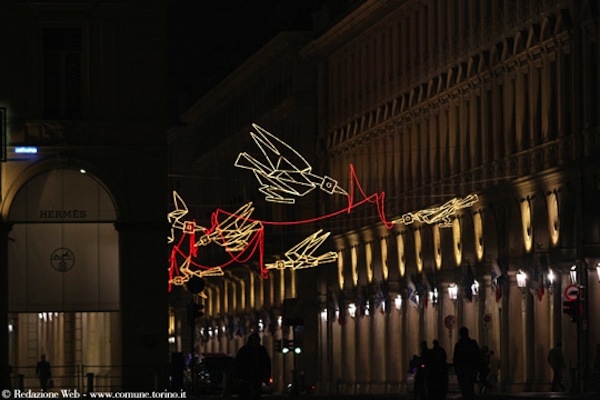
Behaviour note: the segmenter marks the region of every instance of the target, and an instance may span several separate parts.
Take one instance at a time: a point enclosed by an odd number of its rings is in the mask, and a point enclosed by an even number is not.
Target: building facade
[[[299,53],[312,37],[310,32],[281,32],[219,84],[194,104],[181,117],[186,126],[170,129],[170,155],[170,180],[172,187],[185,202],[189,213],[185,218],[209,229],[214,228],[215,213],[222,211],[235,214],[242,204],[250,204],[253,211],[249,216],[262,221],[289,221],[309,218],[317,207],[315,196],[311,208],[292,208],[266,201],[265,195],[257,190],[257,184],[252,172],[235,167],[237,155],[246,151],[258,151],[250,133],[258,131],[250,124],[255,123],[270,131],[289,143],[302,139],[294,145],[309,159],[314,159],[316,135],[314,115],[314,75],[311,61],[300,57]],[[261,272],[259,252],[264,254],[264,263],[283,258],[282,249],[290,247],[308,233],[306,225],[300,227],[269,225],[264,224],[264,251],[242,251],[244,262],[231,263],[238,255],[227,254],[220,246],[199,246],[197,259],[210,266],[227,265],[222,276],[206,276],[205,298],[193,296],[183,287],[174,285],[171,292],[172,319],[173,323],[171,352],[224,353],[234,357],[251,330],[261,331],[262,342],[269,350],[272,358],[275,391],[283,391],[296,362],[295,358],[274,351],[276,341],[294,337],[294,328],[283,323],[282,314],[285,299],[297,298],[298,293],[314,291],[315,278],[291,269],[270,271],[266,280]],[[196,323],[193,343],[186,323],[185,306],[191,301],[204,304],[205,318]],[[316,365],[316,334],[304,340],[314,347],[312,365]],[[306,306],[318,310],[317,296],[307,298]]]
[[[55,387],[88,390],[90,382],[96,390],[164,388],[168,363],[166,271],[163,264],[168,254],[164,238],[168,230],[163,218],[167,209],[166,184],[166,38],[165,3],[160,1],[78,2],[25,1],[4,1],[0,6],[0,41],[4,50],[0,81],[0,106],[2,110],[1,217],[0,286],[2,386],[35,390],[40,387],[34,368],[43,353],[51,364]]]
[[[320,353],[325,387],[342,386],[343,392],[396,391],[407,375],[408,364],[420,341],[438,339],[451,358],[459,326],[468,326],[472,337],[501,356],[500,385],[507,390],[547,390],[551,375],[546,356],[556,342],[562,342],[572,374],[571,384],[581,389],[590,378],[590,353],[599,328],[588,317],[598,309],[598,213],[594,198],[597,194],[598,127],[596,94],[598,89],[596,6],[589,2],[531,1],[407,1],[403,2],[367,2],[311,44],[302,53],[318,59],[318,97],[328,99],[319,110],[319,132],[329,164],[329,175],[351,182],[350,163],[367,194],[385,192],[385,222],[374,208],[356,211],[356,217],[330,227],[336,231],[336,249],[339,253],[338,271],[321,285],[340,299],[323,320]],[[583,303],[579,324],[572,323],[562,312],[563,293],[573,283]],[[359,308],[371,308],[369,317],[346,318],[343,327],[336,322],[333,313],[345,313],[350,302]],[[378,299],[383,294],[389,300],[398,297],[399,311]],[[474,194],[478,200],[457,205],[446,203],[454,198],[464,201]],[[448,220],[432,218],[449,210],[452,215]],[[450,295],[448,288],[458,288],[458,296]],[[372,224],[357,223],[370,215]],[[516,281],[526,275],[523,289]]]
[[[551,375],[546,355],[555,344],[561,341],[569,370],[567,382],[576,390],[587,390],[591,376],[592,355],[600,329],[592,317],[599,308],[600,215],[597,207],[599,162],[598,119],[598,10],[595,2],[550,0],[538,1],[474,1],[363,1],[343,18],[298,49],[300,59],[286,66],[266,61],[271,53],[280,62],[286,59],[267,47],[186,112],[187,129],[174,136],[174,144],[184,136],[198,152],[189,156],[194,177],[218,179],[220,183],[187,184],[194,203],[213,208],[227,206],[233,209],[248,201],[256,202],[256,218],[267,221],[308,220],[312,223],[297,231],[277,226],[270,241],[265,239],[268,256],[282,259],[289,244],[314,228],[333,233],[323,248],[337,253],[335,264],[299,270],[269,272],[269,279],[261,279],[256,260],[229,270],[225,278],[208,279],[205,326],[196,326],[202,340],[200,351],[233,353],[243,342],[243,334],[252,329],[263,330],[263,342],[270,348],[280,388],[291,379],[289,371],[299,371],[323,393],[397,393],[405,391],[409,363],[422,341],[439,340],[451,362],[459,328],[465,325],[474,339],[500,356],[500,389],[510,391],[549,390]],[[233,168],[234,157],[254,144],[245,136],[254,121],[311,159],[315,171],[336,180],[347,196],[319,191],[290,205],[261,203],[256,181]],[[256,95],[278,92],[268,86],[301,60],[307,64],[315,99],[299,112],[295,102],[258,103]],[[305,353],[292,359],[275,352],[275,340],[295,337],[296,329],[286,328],[285,300],[295,298],[304,304],[301,314]],[[576,322],[563,313],[564,300],[580,300]],[[288,91],[295,79],[287,79],[279,90]],[[208,219],[210,211],[193,210]],[[260,87],[249,92],[250,82]]]

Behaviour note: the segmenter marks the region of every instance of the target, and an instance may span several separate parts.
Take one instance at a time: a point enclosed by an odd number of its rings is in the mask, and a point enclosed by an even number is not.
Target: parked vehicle
[[[192,365],[189,370],[188,383],[188,387],[191,392],[195,394],[223,394],[226,392],[230,393],[233,385],[233,378],[235,363],[235,359],[225,354],[217,353],[208,353],[201,356],[196,364]]]

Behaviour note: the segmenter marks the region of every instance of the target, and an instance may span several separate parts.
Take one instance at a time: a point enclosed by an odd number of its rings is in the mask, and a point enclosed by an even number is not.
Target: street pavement
[[[498,400],[517,399],[521,400],[532,399],[540,399],[544,398],[551,399],[577,399],[596,400],[600,399],[600,392],[573,393],[565,392],[524,392],[522,393],[488,393],[477,397],[478,400]],[[339,394],[323,395],[318,394],[306,395],[296,395],[294,396],[282,394],[264,394],[261,399],[264,400],[277,400],[281,399],[294,400],[334,400],[347,399],[384,400],[414,400],[413,394],[383,394],[379,395],[375,394],[371,395],[357,394],[347,394],[343,395]],[[235,400],[239,397],[237,395],[225,397],[216,395],[207,395],[203,396],[188,396],[188,398],[208,400],[227,399]],[[451,393],[445,398],[448,400],[461,400],[460,394]]]

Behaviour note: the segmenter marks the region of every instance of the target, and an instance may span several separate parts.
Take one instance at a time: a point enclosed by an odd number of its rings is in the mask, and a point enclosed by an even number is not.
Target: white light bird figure
[[[286,252],[285,253],[286,260],[279,260],[274,263],[265,264],[266,269],[279,269],[281,270],[286,268],[299,269],[314,267],[320,264],[334,262],[338,257],[337,253],[331,251],[318,256],[314,256],[312,255],[316,250],[327,238],[330,234],[330,232],[322,234],[323,230],[319,230],[306,238]]]
[[[218,221],[218,217],[214,215],[215,222],[215,226],[212,232],[201,237],[195,246],[204,245],[213,242],[231,252],[239,252],[245,250],[249,244],[251,238],[256,232],[263,229],[261,222],[250,218],[254,210],[252,206],[252,201],[240,207],[235,213],[230,214],[222,221]]]
[[[193,221],[182,221],[181,219],[188,214],[189,210],[186,204],[176,191],[173,191],[173,198],[175,209],[167,214],[168,221],[171,226],[171,231],[170,236],[167,237],[169,244],[174,242],[175,238],[175,229],[180,230],[187,234],[191,234],[197,232],[203,232],[207,229],[198,225]]]
[[[422,210],[415,212],[410,212],[403,214],[401,218],[393,221],[393,223],[400,223],[407,225],[414,223],[416,221],[423,222],[429,224],[439,223],[441,227],[450,227],[452,223],[452,217],[456,214],[457,210],[470,207],[478,201],[478,197],[477,194],[471,194],[463,198],[453,198],[440,206]]]
[[[256,124],[251,124],[257,132],[249,132],[264,157],[264,163],[245,152],[239,154],[235,162],[236,167],[252,170],[261,186],[259,191],[266,195],[265,200],[271,202],[286,204],[295,204],[295,197],[302,197],[317,187],[329,194],[336,194],[347,195],[346,191],[340,188],[337,181],[330,177],[317,175],[312,173],[312,166],[293,148]]]
[[[183,286],[187,282],[193,277],[199,277],[201,278],[215,276],[223,276],[224,272],[221,267],[215,267],[207,269],[196,269],[194,270],[190,269],[190,263],[191,259],[189,256],[179,267],[179,273],[182,275],[177,275],[173,277],[169,280],[169,283],[178,286]]]

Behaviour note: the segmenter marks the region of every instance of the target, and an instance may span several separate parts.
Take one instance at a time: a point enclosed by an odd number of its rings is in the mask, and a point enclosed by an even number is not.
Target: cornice
[[[328,54],[332,49],[338,49],[340,43],[347,43],[351,41],[353,37],[363,33],[367,29],[374,26],[381,21],[382,18],[388,15],[391,11],[398,12],[405,9],[411,5],[419,2],[421,0],[368,0],[339,22],[333,26],[322,35],[303,48],[300,54],[304,57],[321,56]]]

